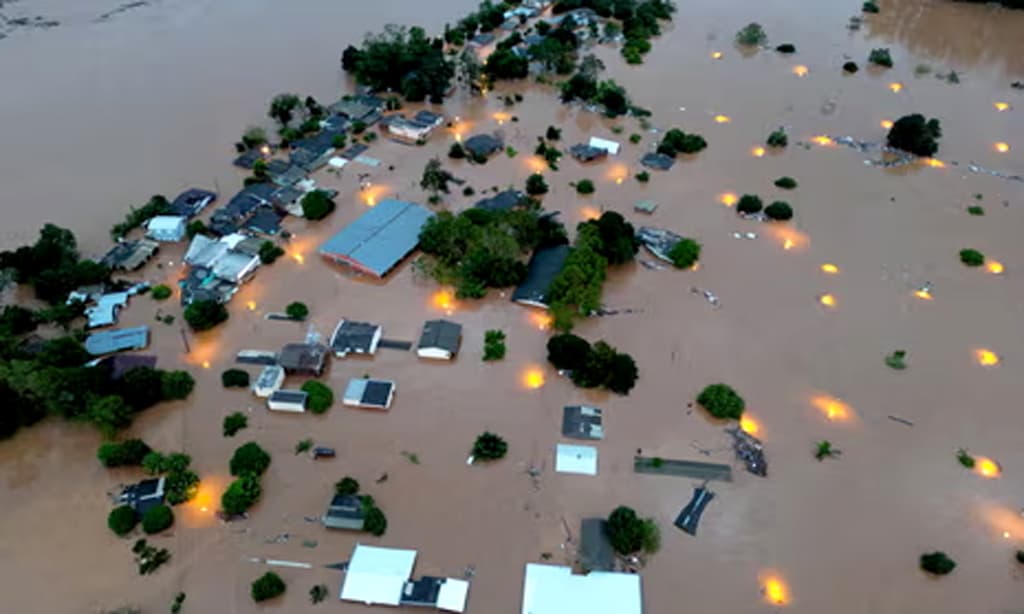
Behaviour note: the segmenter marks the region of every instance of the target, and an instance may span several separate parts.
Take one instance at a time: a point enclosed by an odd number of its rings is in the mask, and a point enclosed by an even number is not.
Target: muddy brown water
[[[296,234],[286,259],[261,271],[231,303],[232,319],[217,331],[190,337],[192,352],[183,352],[179,307],[137,298],[121,321],[151,325],[161,368],[189,368],[199,381],[191,400],[150,410],[130,430],[160,450],[187,450],[204,481],[199,501],[178,509],[175,529],[150,541],[173,551],[173,561],[153,577],[137,577],[128,543],[104,528],[109,491],[140,476],[130,470],[106,471],[93,459],[99,436],[86,427],[47,421],[0,445],[2,610],[91,613],[132,603],[157,613],[185,590],[187,612],[313,611],[306,593],[316,583],[329,585],[329,608],[346,613],[379,610],[336,601],[341,575],[321,566],[347,560],[356,541],[420,550],[415,573],[457,576],[475,566],[467,612],[518,612],[525,561],[571,562],[580,519],[627,503],[662,525],[662,548],[642,572],[646,612],[773,612],[760,593],[768,576],[784,581],[793,613],[1008,612],[1020,607],[1023,586],[1011,554],[1024,546],[1020,389],[1020,338],[1023,184],[967,172],[967,163],[1024,174],[1024,98],[1008,84],[1024,78],[1024,14],[938,1],[888,2],[855,33],[845,28],[858,3],[807,7],[787,0],[758,7],[702,0],[684,6],[641,68],[626,68],[613,48],[596,51],[661,130],[675,125],[705,135],[710,148],[643,185],[631,179],[655,134],[628,145],[636,120],[610,121],[556,104],[548,90],[525,84],[506,86],[480,101],[459,93],[445,108],[462,135],[501,129],[519,156],[499,156],[483,167],[445,162],[478,191],[522,182],[538,165],[528,154],[548,124],[561,126],[566,147],[594,134],[624,142],[620,156],[586,167],[565,158],[544,203],[571,225],[605,208],[700,239],[705,251],[698,271],[652,271],[635,264],[612,273],[603,293],[607,307],[636,311],[583,322],[579,334],[608,341],[636,357],[642,378],[627,398],[577,390],[547,367],[535,315],[494,291],[486,301],[456,305],[451,317],[465,325],[462,353],[452,364],[427,364],[406,353],[383,349],[372,359],[335,360],[325,378],[339,397],[348,378],[368,374],[398,381],[396,403],[387,414],[334,407],[325,417],[269,414],[248,392],[223,391],[218,378],[240,348],[273,349],[304,336],[309,326],[262,319],[294,299],[308,303],[314,329],[327,336],[340,316],[380,322],[389,337],[414,340],[423,320],[445,313],[431,301],[436,288],[404,265],[383,284],[356,279],[316,257],[319,243],[364,211],[368,196],[424,199],[417,178],[428,157],[445,153],[455,135],[443,131],[421,149],[384,141],[374,145],[373,191],[360,194],[354,172],[316,178],[341,192],[339,211],[323,224],[287,223]],[[229,197],[242,179],[230,166],[231,145],[246,125],[263,123],[267,99],[288,90],[329,100],[349,86],[336,64],[343,46],[387,22],[421,23],[434,30],[468,9],[471,2],[304,3],[169,1],[136,8],[95,23],[110,3],[27,0],[3,7],[7,15],[38,14],[63,22],[57,29],[16,31],[0,42],[4,248],[24,242],[47,220],[75,229],[86,253],[102,253],[111,223],[153,193],[211,184]],[[730,463],[723,427],[687,404],[706,383],[728,381],[743,394],[767,448],[769,478],[737,472],[734,483],[719,485],[695,539],[670,526],[694,485],[686,479],[632,474],[632,454]],[[818,134],[882,140],[882,122],[916,110],[943,120],[942,168],[874,169],[853,149],[811,143]],[[598,477],[555,475],[552,465],[562,406],[583,401],[606,408]],[[246,521],[223,525],[212,517],[235,445],[256,439],[274,455],[261,502]],[[381,539],[327,531],[303,518],[321,513],[332,484],[344,475],[356,476],[389,516],[389,532]],[[717,199],[728,191],[791,201],[797,217],[783,228],[740,220]],[[249,583],[266,569],[252,557],[309,562],[314,570],[278,569],[290,587],[281,602],[257,608],[248,597]],[[742,53],[730,43],[734,31],[751,20],[764,24],[772,43],[793,42],[798,54]],[[509,457],[491,466],[465,466],[471,440],[486,428],[510,441]],[[951,576],[935,582],[915,568],[919,553],[942,548],[961,564]],[[987,480],[959,468],[953,453],[961,446],[1000,462],[1004,478]],[[891,48],[896,66],[843,77],[839,66],[879,46]],[[181,248],[167,250],[138,277],[169,282],[180,273]],[[1006,266],[999,276],[961,266],[955,252],[973,246]],[[505,329],[509,355],[497,364],[480,362],[484,330]],[[758,158],[750,152],[779,124],[790,132],[790,148]],[[304,437],[338,449],[338,459],[314,463],[292,449]],[[249,414],[250,426],[231,440],[220,437],[221,419],[235,410]],[[815,462],[811,448],[823,438],[842,450],[842,458]],[[845,402],[848,419],[829,421],[814,401]],[[894,349],[908,350],[908,370],[889,371],[882,358]],[[974,361],[979,347],[999,353],[1003,364],[985,369]],[[597,184],[597,194],[579,198],[568,183],[586,177]],[[528,368],[544,370],[545,386],[531,391],[522,383]],[[660,207],[650,218],[631,213],[638,199],[654,199]],[[800,188],[785,193],[771,184],[781,174],[796,177]],[[494,94],[524,92],[525,102],[506,109]],[[713,290],[723,305],[715,311],[692,288]],[[153,321],[158,308],[179,318],[171,327]],[[913,289],[932,281],[932,301],[915,298]],[[446,205],[457,210],[474,200],[453,192]],[[978,193],[985,217],[966,215]],[[934,78],[956,69],[959,86]],[[833,309],[816,302],[821,294],[834,295]],[[536,488],[527,469],[541,469]]]

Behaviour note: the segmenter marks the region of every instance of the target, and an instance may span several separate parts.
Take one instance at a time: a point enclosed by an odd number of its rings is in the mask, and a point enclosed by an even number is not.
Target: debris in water
[[[763,444],[759,439],[748,433],[738,427],[732,427],[725,430],[733,437],[733,443],[736,457],[744,462],[748,471],[755,475],[766,477],[767,471],[767,466],[763,450]]]
[[[703,290],[698,288],[694,286],[695,287],[691,287],[691,293],[697,293],[702,294],[704,297],[713,307],[718,308],[720,307],[720,302],[718,298],[715,294],[708,290]]]

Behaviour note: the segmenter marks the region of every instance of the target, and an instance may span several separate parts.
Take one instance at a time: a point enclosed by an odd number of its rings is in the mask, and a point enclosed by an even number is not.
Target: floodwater
[[[1024,543],[1021,435],[1020,320],[1024,184],[966,170],[969,164],[1024,175],[1024,96],[1008,84],[1024,78],[1024,14],[932,0],[888,2],[855,33],[845,29],[858,4],[807,7],[791,0],[758,5],[701,1],[684,6],[641,68],[626,68],[613,48],[597,52],[661,130],[676,126],[705,135],[709,149],[640,185],[630,178],[656,135],[628,145],[636,120],[611,121],[559,105],[544,88],[519,83],[476,101],[459,92],[445,110],[463,121],[422,148],[379,142],[372,193],[360,193],[354,173],[317,179],[341,192],[339,211],[320,225],[296,222],[288,257],[265,269],[235,297],[227,325],[183,343],[180,328],[153,322],[158,308],[180,316],[178,306],[136,299],[122,322],[151,324],[161,368],[188,367],[198,378],[193,398],[146,412],[131,429],[159,450],[186,450],[204,479],[200,500],[178,509],[175,530],[149,541],[173,551],[173,561],[151,578],[136,576],[129,545],[104,528],[109,491],[139,475],[102,469],[93,457],[100,437],[85,427],[46,422],[0,445],[2,610],[93,613],[132,604],[157,613],[184,590],[187,612],[307,611],[309,587],[327,583],[336,612],[380,611],[335,600],[341,575],[322,566],[347,560],[357,536],[326,531],[303,518],[320,514],[335,480],[354,475],[389,516],[388,534],[361,542],[419,549],[416,574],[455,575],[475,566],[467,612],[518,612],[525,561],[571,562],[580,519],[627,503],[662,526],[662,547],[642,571],[646,612],[776,612],[760,592],[770,578],[788,589],[787,611],[812,613],[1007,612],[1019,607],[1024,585],[1011,557]],[[9,17],[39,14],[62,21],[58,28],[14,31],[0,45],[4,245],[27,241],[46,220],[74,228],[88,253],[104,251],[109,225],[152,193],[212,183],[227,197],[242,179],[230,166],[231,145],[246,125],[264,122],[265,104],[275,92],[294,91],[328,100],[348,86],[336,63],[344,45],[392,20],[438,27],[470,8],[465,1],[376,3],[159,2],[92,22],[113,7],[99,2],[24,1],[2,8]],[[636,358],[642,378],[627,398],[577,390],[547,367],[536,315],[495,292],[486,301],[454,305],[451,317],[465,325],[462,354],[453,364],[426,364],[405,353],[382,349],[375,358],[335,361],[325,378],[339,397],[348,378],[368,374],[398,381],[397,400],[388,414],[334,407],[325,417],[269,414],[248,392],[223,391],[218,378],[240,348],[275,349],[306,334],[308,326],[262,319],[294,299],[309,304],[313,329],[327,336],[339,317],[377,321],[391,338],[414,339],[423,320],[445,313],[431,301],[437,288],[404,265],[383,284],[354,279],[315,256],[321,241],[364,211],[369,196],[424,199],[417,180],[428,157],[444,154],[456,135],[501,129],[519,156],[499,156],[482,168],[444,162],[477,190],[521,184],[538,164],[528,153],[549,124],[561,126],[566,147],[594,134],[624,142],[620,156],[586,168],[564,158],[544,202],[571,225],[603,208],[698,238],[705,246],[699,271],[653,271],[634,264],[612,274],[603,293],[607,307],[637,312],[592,319],[576,331],[589,339],[604,338]],[[728,381],[744,396],[767,449],[770,476],[758,479],[735,468],[735,482],[719,485],[695,539],[670,525],[690,496],[691,480],[633,474],[633,454],[731,463],[728,435],[689,402],[705,384]],[[941,118],[945,135],[938,156],[946,165],[886,171],[864,165],[860,151],[811,141],[816,136],[884,139],[882,124],[912,111]],[[213,515],[234,446],[256,439],[274,455],[261,502],[246,521],[223,525]],[[553,474],[562,405],[582,402],[606,408],[598,477]],[[728,192],[789,200],[797,216],[781,228],[739,219],[718,198]],[[247,592],[268,558],[312,563],[315,569],[279,569],[289,588],[280,605],[253,606]],[[746,53],[732,46],[732,33],[752,20],[764,24],[772,43],[792,42],[798,54]],[[492,466],[465,466],[472,439],[485,429],[509,440],[510,456]],[[941,548],[960,563],[953,575],[934,581],[916,569],[919,554]],[[958,447],[998,460],[1005,478],[983,479],[956,464]],[[963,267],[956,251],[973,246],[1006,266],[1001,276]],[[480,362],[485,329],[506,330],[509,354],[498,364]],[[156,281],[176,278],[181,250],[169,250],[139,276]],[[338,449],[338,459],[314,463],[292,449],[304,437]],[[755,158],[750,151],[780,124],[790,133],[789,148]],[[220,437],[221,419],[232,411],[248,411],[251,425],[232,440]],[[893,70],[866,69],[866,53],[879,45],[892,49]],[[840,458],[814,461],[813,444],[826,438],[842,451]],[[908,351],[906,371],[888,370],[882,358],[898,348]],[[545,386],[528,390],[521,377],[532,366],[545,370]],[[568,184],[586,176],[598,185],[595,195],[580,198]],[[660,206],[649,220],[631,212],[638,199],[654,199]],[[984,347],[1002,357],[999,366],[980,366],[975,353]],[[794,176],[800,187],[787,193],[771,185],[781,175]],[[523,92],[525,101],[506,109],[494,94]],[[847,55],[865,67],[853,77],[840,74]],[[715,310],[690,288],[717,293],[722,307]],[[473,200],[452,193],[445,205],[457,210]],[[936,75],[956,70],[960,84],[937,80]],[[965,212],[975,202],[986,208],[983,218]],[[931,301],[913,294],[931,281]]]

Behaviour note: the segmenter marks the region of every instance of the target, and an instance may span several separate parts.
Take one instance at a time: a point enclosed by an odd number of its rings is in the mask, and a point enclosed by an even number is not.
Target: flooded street
[[[626,67],[616,47],[594,49],[659,131],[676,127],[705,136],[708,149],[639,184],[640,159],[658,140],[633,118],[610,120],[557,102],[555,90],[531,83],[505,83],[482,100],[459,90],[443,111],[462,120],[418,148],[379,139],[368,152],[383,165],[315,176],[320,185],[339,190],[338,211],[319,224],[288,218],[289,253],[238,291],[227,324],[183,342],[178,302],[135,297],[120,325],[150,325],[159,368],[188,368],[198,381],[191,399],[147,410],[130,429],[157,450],[188,452],[203,480],[199,499],[176,509],[176,528],[148,541],[173,552],[172,561],[153,576],[138,577],[128,541],[107,530],[108,492],[141,476],[137,470],[106,470],[94,458],[100,435],[87,426],[47,421],[0,443],[0,611],[96,613],[127,605],[162,613],[180,590],[188,594],[183,612],[383,612],[337,600],[341,574],[323,566],[348,560],[355,542],[419,550],[415,574],[459,577],[473,565],[467,613],[519,613],[525,562],[572,563],[581,520],[627,504],[660,525],[663,544],[642,572],[645,612],[892,614],[919,612],[1004,614],[1023,607],[1024,577],[1012,554],[1024,546],[1024,421],[1021,416],[1024,296],[1024,183],[968,170],[971,165],[1024,176],[1024,93],[1009,86],[1024,77],[1024,13],[935,0],[887,1],[854,32],[846,27],[859,2],[813,6],[788,0],[759,5],[699,0],[684,4],[640,67]],[[268,99],[286,90],[332,102],[351,86],[337,63],[343,47],[390,22],[422,25],[435,34],[473,7],[471,0],[295,3],[165,0],[100,19],[116,2],[23,0],[0,6],[5,16],[39,15],[62,22],[58,27],[12,30],[0,42],[0,101],[3,250],[30,241],[46,221],[74,229],[85,254],[100,255],[109,247],[108,230],[132,205],[194,185],[218,188],[223,203],[242,185],[231,147],[247,125],[265,124]],[[432,298],[438,287],[404,264],[381,283],[352,277],[316,255],[322,242],[384,197],[426,201],[418,179],[433,155],[476,190],[476,196],[448,195],[443,206],[460,211],[493,187],[519,186],[544,164],[529,154],[549,124],[562,128],[562,149],[596,136],[623,142],[621,154],[585,167],[565,155],[542,202],[570,227],[605,209],[700,240],[704,251],[697,271],[651,270],[634,263],[612,271],[604,288],[605,307],[635,312],[588,319],[573,331],[590,340],[604,339],[635,358],[641,375],[629,397],[579,390],[549,367],[538,315],[493,290],[485,301],[455,303],[449,317],[465,326],[461,352],[455,363],[428,364],[409,352],[381,349],[373,359],[335,359],[323,379],[335,392],[336,404],[325,416],[273,414],[247,391],[223,390],[219,378],[241,348],[276,350],[314,330],[327,337],[341,317],[380,323],[387,338],[416,341],[423,321],[446,313]],[[942,120],[939,163],[887,170],[864,164],[875,157],[834,142],[839,136],[884,143],[887,122],[916,111]],[[771,465],[766,479],[742,472],[723,427],[690,403],[706,384],[726,382],[744,396]],[[633,473],[636,450],[647,456],[734,464],[734,482],[710,484],[716,493],[694,538],[671,526],[695,485],[691,479]],[[605,423],[597,478],[553,473],[564,404],[602,406]],[[273,455],[260,502],[245,521],[223,524],[214,517],[234,448],[256,440]],[[385,536],[328,531],[304,519],[322,514],[337,479],[355,476],[389,517]],[[519,154],[474,167],[445,157],[455,137],[500,130]],[[396,402],[387,413],[346,409],[339,402],[347,379],[367,375],[397,381]],[[787,226],[743,220],[720,200],[727,193],[790,201],[796,216]],[[313,569],[275,569],[289,584],[283,599],[256,607],[249,584],[267,569],[253,558],[311,562]],[[509,456],[490,466],[465,465],[473,439],[487,429],[509,441]],[[182,247],[165,250],[135,277],[167,283],[182,273]],[[943,549],[959,563],[954,574],[935,581],[917,569],[920,553]],[[956,463],[958,447],[998,460],[1005,478],[984,479]],[[753,20],[765,26],[770,46],[755,53],[734,46],[734,32]],[[505,330],[509,353],[498,363],[480,361],[485,329]],[[1000,275],[961,265],[956,252],[971,246],[1006,266]],[[292,451],[305,437],[338,450],[338,459],[315,462]],[[296,299],[311,308],[307,324],[264,320]],[[760,590],[768,577],[782,580],[792,597],[784,609],[767,603]],[[223,417],[246,411],[250,425],[233,439],[220,436]],[[790,134],[788,149],[753,154],[780,125]],[[894,68],[867,67],[866,56],[875,47],[890,47]],[[842,457],[815,462],[814,443],[827,438]],[[326,604],[311,606],[307,591],[320,582],[330,587]],[[545,385],[529,390],[522,378],[531,367],[544,370]],[[906,349],[907,370],[887,369],[884,356]],[[579,197],[569,182],[592,179],[597,193]],[[632,211],[642,198],[660,205],[650,218]],[[722,302],[716,310],[690,288],[711,289]],[[980,348],[999,354],[1001,365],[978,365]],[[792,192],[772,186],[781,175],[798,180]],[[374,188],[361,193],[356,174],[368,171]],[[524,101],[507,108],[497,96],[519,92]],[[158,309],[178,317],[172,326],[153,321]],[[788,57],[771,50],[786,41],[798,49]],[[851,58],[862,67],[852,76],[840,69]],[[930,281],[930,299],[913,295]],[[960,83],[937,78],[953,70]]]

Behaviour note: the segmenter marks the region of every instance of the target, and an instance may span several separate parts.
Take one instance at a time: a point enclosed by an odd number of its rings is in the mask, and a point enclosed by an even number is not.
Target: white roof
[[[149,231],[160,230],[177,231],[181,226],[185,224],[186,220],[185,216],[155,216],[148,221],[147,228]]]
[[[460,613],[464,611],[469,587],[469,582],[464,580],[452,578],[446,578],[444,583],[440,587],[437,603],[437,609]]]
[[[557,472],[590,475],[596,475],[598,458],[596,448],[588,446],[557,444],[556,451],[555,468]]]
[[[405,583],[411,575],[417,553],[415,550],[409,550],[375,547],[357,544],[347,569],[340,596],[342,600],[374,604],[399,605]]]
[[[348,162],[345,158],[337,157],[333,157],[328,160],[328,165],[334,168],[340,169],[344,167]]]
[[[226,242],[214,239],[198,233],[192,240],[187,250],[184,258],[185,262],[193,266],[212,267],[214,263],[218,260],[228,251],[229,247]]]
[[[229,251],[213,263],[212,271],[215,276],[231,282],[237,282],[243,278],[260,264],[260,260],[258,256],[250,256],[239,252]]]
[[[603,149],[612,155],[618,155],[621,145],[617,142],[595,137],[591,137],[589,141],[589,146],[599,149]]]
[[[117,293],[105,294],[99,297],[95,306],[89,307],[83,310],[88,318],[88,327],[93,328],[111,325],[116,323],[118,310],[127,304],[129,297],[128,292],[119,292]]]
[[[569,567],[538,564],[526,564],[523,594],[522,614],[642,614],[642,600],[640,576],[635,574],[612,572],[592,572],[586,575],[574,575]]]

